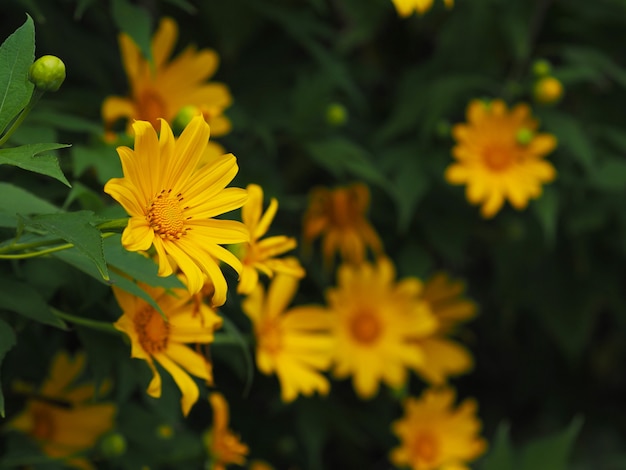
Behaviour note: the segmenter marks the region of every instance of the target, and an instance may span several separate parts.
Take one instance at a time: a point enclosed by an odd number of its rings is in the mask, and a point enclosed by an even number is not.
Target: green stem
[[[129,218],[122,218],[118,219],[115,219],[104,222],[98,225],[97,224],[97,228],[101,230],[126,228],[128,224]]]
[[[84,326],[88,328],[113,334],[118,335],[122,333],[114,327],[112,323],[108,322],[104,322],[76,316],[61,311],[52,307],[51,308],[52,312],[58,317],[62,319],[78,325]]]
[[[70,243],[58,246],[43,250],[26,253],[18,254],[0,254],[0,259],[25,259],[32,258],[45,255],[59,251],[65,250],[74,247],[74,245]]]
[[[6,143],[11,136],[19,127],[42,96],[44,92],[40,90],[35,89],[28,104],[26,106],[15,120],[11,126],[6,132],[0,139],[0,146]]]
[[[69,249],[74,247],[74,244],[69,243],[53,247],[43,250],[17,254],[3,254],[1,252],[26,250],[55,243],[63,240],[58,239],[42,242],[38,242],[10,245],[4,248],[0,249],[0,259],[24,259],[37,257],[64,250]],[[102,238],[105,239],[117,234],[114,232],[101,233]]]

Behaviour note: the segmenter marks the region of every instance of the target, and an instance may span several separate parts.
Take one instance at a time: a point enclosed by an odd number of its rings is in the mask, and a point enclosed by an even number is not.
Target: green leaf
[[[30,219],[30,223],[35,226],[43,229],[74,245],[75,248],[92,261],[100,273],[103,279],[108,280],[109,275],[103,251],[103,244],[100,230],[94,225],[102,220],[89,211],[78,211],[80,212],[53,214],[47,214],[35,216]]]
[[[131,252],[123,248],[121,241],[121,235],[115,235],[104,240],[103,244],[105,257],[109,265],[126,274],[135,280],[149,285],[155,287],[160,286],[166,288],[183,288],[185,287],[179,279],[174,275],[166,277],[158,276],[158,266],[154,261],[136,252]]]
[[[231,343],[230,336],[238,346],[239,344],[245,363],[246,375],[243,396],[247,396],[250,390],[252,383],[254,371],[254,364],[251,357],[247,342],[233,321],[225,315],[221,315],[223,320],[223,327],[224,333],[219,333],[215,335],[214,344],[227,343]]]
[[[197,8],[190,2],[186,0],[163,0],[167,3],[174,5],[189,14],[194,14],[197,12]]]
[[[28,103],[32,95],[33,85],[28,79],[29,66],[34,62],[35,38],[34,25],[32,19],[28,16],[26,22],[5,40],[0,49],[0,86],[0,134],[5,130],[7,126]]]
[[[0,366],[7,352],[15,345],[16,341],[16,337],[13,330],[7,323],[0,319]],[[0,386],[0,415],[3,419],[5,417],[4,402],[4,397]]]
[[[590,139],[580,121],[569,115],[556,111],[546,111],[543,116],[543,126],[544,130],[553,134],[558,138],[558,148],[564,148],[579,162],[584,169],[589,170],[592,168],[595,162],[595,153]]]
[[[54,315],[41,295],[29,284],[9,278],[0,277],[0,305],[2,309],[15,312],[36,321],[62,329],[67,329],[66,324],[60,319]]]
[[[488,455],[484,458],[482,466],[479,468],[482,470],[514,470],[514,463],[515,461],[509,435],[509,425],[506,423],[501,423],[496,430],[495,436],[491,445],[491,449]]]
[[[73,173],[74,177],[78,178],[89,169],[93,169],[96,175],[97,181],[104,185],[109,179],[123,176],[120,160],[112,146],[104,145],[92,146],[74,145],[71,150],[71,155],[73,166]]]
[[[151,62],[153,61],[151,45],[151,19],[148,11],[141,7],[133,4],[126,0],[113,0],[111,4],[111,13],[114,21],[119,29],[130,36],[139,48],[144,58]]]
[[[568,461],[575,442],[583,423],[583,418],[579,416],[575,418],[567,428],[560,432],[546,437],[535,440],[526,445],[521,454],[519,460],[520,463],[519,470],[568,470]]]
[[[59,213],[61,209],[23,189],[8,183],[0,182],[0,200],[2,203],[0,206],[0,227],[16,227],[18,222],[17,214],[25,215],[34,214]]]
[[[52,150],[69,147],[67,144],[47,143],[41,143],[37,144],[29,144],[14,148],[0,149],[0,164],[6,164],[16,166],[23,169],[52,177],[65,184],[66,186],[71,187],[60,168],[58,160],[56,157],[49,155],[39,155],[40,153]]]
[[[607,160],[594,169],[590,176],[589,180],[591,185],[596,188],[605,191],[623,191],[626,187],[626,162],[618,157],[614,157]]]
[[[553,188],[547,187],[539,199],[533,202],[531,206],[543,229],[546,241],[549,246],[553,245],[555,241],[558,217],[559,199],[559,192]]]
[[[371,160],[371,157],[367,151],[356,144],[342,137],[335,137],[323,141],[311,142],[305,145],[308,152],[317,163],[338,178],[348,176],[364,180],[369,183],[377,185],[385,189],[389,189],[390,185],[387,179]]]

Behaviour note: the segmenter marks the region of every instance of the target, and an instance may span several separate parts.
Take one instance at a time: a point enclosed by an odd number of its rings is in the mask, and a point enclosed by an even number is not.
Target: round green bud
[[[530,143],[534,137],[534,133],[531,129],[525,128],[520,128],[516,134],[516,140],[518,144],[522,145],[526,145],[530,144]]]
[[[30,67],[28,77],[38,90],[49,92],[54,92],[58,90],[66,77],[66,72],[65,65],[62,60],[55,56],[49,55],[45,55],[36,60]]]
[[[163,425],[158,426],[156,430],[156,433],[159,438],[166,440],[172,438],[174,434],[174,431],[172,427],[166,424],[161,424]]]
[[[190,123],[192,119],[202,113],[200,109],[194,105],[188,105],[181,108],[177,114],[172,122],[172,128],[174,133],[178,134],[184,130],[186,126]]]
[[[533,88],[533,94],[535,101],[541,104],[551,105],[557,103],[562,98],[564,91],[562,83],[554,77],[550,76],[545,76],[547,77],[540,78],[535,84]]]
[[[342,104],[338,103],[332,103],[328,105],[326,112],[326,117],[327,123],[333,126],[338,127],[343,125],[347,122],[348,116],[348,112],[346,108]]]
[[[99,448],[101,452],[105,457],[110,458],[119,457],[125,454],[127,447],[127,442],[125,437],[121,434],[117,432],[110,432],[103,437],[100,441]]]
[[[450,136],[451,131],[451,127],[450,123],[446,120],[440,120],[437,124],[435,130],[436,135],[441,138],[446,138]]]
[[[549,75],[551,72],[551,63],[544,59],[538,59],[533,63],[532,68],[532,72],[535,77],[543,77]]]

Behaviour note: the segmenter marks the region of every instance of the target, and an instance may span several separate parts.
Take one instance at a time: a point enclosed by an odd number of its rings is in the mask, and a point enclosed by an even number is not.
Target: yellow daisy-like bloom
[[[467,399],[454,410],[455,392],[451,389],[427,389],[419,399],[411,397],[404,401],[404,417],[392,424],[392,429],[400,441],[400,446],[391,451],[390,459],[393,464],[403,468],[408,467],[414,470],[471,470],[467,464],[485,452],[487,445],[486,441],[478,436],[481,429],[481,422],[476,416],[477,405],[473,399]]]
[[[378,235],[367,219],[366,215],[370,202],[370,195],[368,187],[360,182],[352,185],[333,189],[321,188],[315,188],[311,191],[309,206],[303,220],[303,240],[305,249],[309,248],[314,239],[321,235],[323,237],[322,250],[325,264],[329,269],[333,264],[335,253],[339,252],[344,262],[354,264],[358,264],[364,261],[367,248],[371,249],[375,255],[380,255],[383,251],[382,244]]]
[[[224,188],[238,173],[236,158],[231,154],[223,155],[212,162],[199,167],[199,161],[205,151],[210,131],[202,116],[197,116],[186,126],[179,139],[175,139],[168,124],[163,120],[159,139],[151,123],[137,120],[133,125],[135,132],[135,148],[121,147],[117,148],[125,178],[113,178],[105,185],[104,190],[120,203],[131,217],[122,237],[122,243],[128,251],[146,251],[154,245],[158,258],[160,276],[168,276],[174,272],[169,255],[184,274],[191,293],[199,293],[207,276],[214,285],[213,305],[220,306],[226,301],[227,284],[216,260],[221,260],[233,267],[237,272],[241,272],[241,263],[232,253],[218,244],[246,243],[249,239],[248,229],[239,221],[213,219],[218,215],[241,207],[247,199],[247,191],[239,188]]]
[[[444,384],[449,376],[458,375],[469,372],[473,366],[473,358],[466,348],[446,337],[453,332],[458,323],[469,320],[475,316],[477,308],[475,303],[462,297],[465,287],[464,283],[460,281],[452,281],[445,273],[438,273],[427,282],[421,296],[438,320],[438,327],[431,336],[416,340],[422,351],[425,358],[422,364],[415,369],[423,378],[432,384],[439,385]]]
[[[224,398],[220,393],[215,392],[210,394],[209,401],[213,410],[213,426],[211,430],[204,434],[203,438],[211,459],[211,470],[225,470],[228,465],[233,464],[240,466],[244,464],[249,450],[247,446],[240,441],[239,437],[232,432],[228,427],[229,421],[229,411],[228,404]]]
[[[271,278],[276,273],[281,272],[299,278],[305,276],[305,271],[294,258],[286,259],[277,259],[276,257],[297,247],[295,238],[282,235],[269,237],[260,240],[268,231],[278,209],[278,203],[276,199],[272,198],[269,206],[265,213],[262,213],[263,201],[263,191],[261,187],[255,184],[251,184],[247,186],[249,198],[242,210],[242,219],[250,233],[250,242],[239,246],[239,256],[243,266],[238,286],[238,292],[242,294],[248,294],[252,292],[258,283],[258,271]]]
[[[52,458],[64,459],[65,464],[76,468],[87,469],[95,468],[86,459],[75,455],[89,450],[95,446],[99,438],[113,427],[117,407],[111,403],[97,403],[93,401],[97,393],[93,383],[74,384],[83,371],[85,363],[85,354],[77,353],[73,358],[63,351],[56,354],[52,361],[49,374],[36,394],[27,401],[25,410],[8,423],[6,427],[18,430],[29,435],[38,442],[43,453]]]
[[[111,96],[103,102],[102,113],[105,124],[109,127],[120,118],[128,118],[128,133],[133,120],[142,120],[150,122],[153,126],[158,127],[160,118],[171,122],[184,106],[195,106],[201,110],[210,124],[213,135],[218,136],[228,133],[231,127],[230,121],[221,113],[233,102],[229,91],[225,84],[206,82],[217,70],[219,58],[215,51],[208,49],[196,50],[195,46],[189,46],[172,61],[168,61],[174,48],[178,35],[178,27],[174,20],[166,17],[161,20],[151,43],[154,65],[147,61],[136,44],[128,35],[120,33],[119,41],[123,64],[130,84],[130,97]]]
[[[298,279],[284,273],[277,273],[273,279],[266,295],[262,286],[258,285],[242,304],[243,309],[253,323],[256,340],[256,359],[259,370],[266,375],[277,374],[281,387],[281,397],[284,402],[291,402],[300,394],[310,396],[316,391],[324,395],[328,394],[330,386],[329,382],[320,372],[328,369],[331,361],[332,341],[329,330],[330,317],[327,312],[315,310],[310,307],[295,307],[286,311],[288,305],[297,291]]]
[[[128,336],[131,342],[131,357],[145,360],[151,369],[153,376],[147,390],[148,395],[158,399],[161,394],[161,378],[153,361],[158,362],[172,377],[182,393],[181,403],[183,414],[187,415],[199,397],[199,389],[190,374],[212,383],[212,365],[204,357],[187,346],[186,343],[209,344],[213,342],[215,330],[222,325],[222,319],[204,303],[198,303],[186,289],[174,289],[170,292],[162,288],[154,288],[144,284],[140,285],[158,304],[168,321],[166,322],[159,312],[144,300],[113,286],[113,291],[123,314],[113,326]]]
[[[396,283],[394,267],[389,259],[381,258],[376,266],[365,262],[361,266],[341,265],[338,270],[338,287],[327,291],[327,303],[333,319],[333,335],[336,341],[333,373],[338,378],[352,377],[355,392],[363,399],[371,398],[377,393],[380,382],[399,389],[408,379],[407,369],[422,366],[425,357],[415,339],[430,336],[437,327],[437,321],[424,301],[419,299],[422,283],[417,278],[406,278]]]
[[[413,12],[417,12],[420,16],[432,8],[433,0],[392,0],[397,11],[400,16],[405,17],[409,17]],[[447,8],[451,8],[454,4],[454,0],[443,0]]]
[[[524,209],[531,198],[538,198],[542,192],[541,185],[555,179],[556,172],[553,166],[543,158],[556,147],[556,139],[553,135],[545,133],[535,134],[539,123],[531,117],[529,106],[520,103],[509,112],[505,103],[501,100],[494,100],[489,105],[474,99],[467,108],[467,123],[454,126],[453,135],[457,142],[452,152],[456,161],[446,169],[445,178],[451,184],[467,184],[466,197],[471,204],[482,204],[481,213],[484,218],[493,217],[502,207],[506,198],[518,210]]]

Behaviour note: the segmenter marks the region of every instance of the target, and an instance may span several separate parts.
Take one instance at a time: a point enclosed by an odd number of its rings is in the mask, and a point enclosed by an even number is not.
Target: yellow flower
[[[465,287],[461,281],[451,281],[445,273],[438,273],[427,282],[421,295],[422,300],[426,302],[438,321],[438,327],[431,336],[416,340],[424,354],[424,360],[422,364],[415,368],[416,372],[432,384],[440,385],[444,384],[449,376],[462,374],[470,371],[473,366],[473,359],[469,351],[461,345],[446,336],[451,334],[458,323],[471,319],[476,313],[476,304],[462,297]]]
[[[64,351],[57,353],[52,360],[49,374],[38,392],[27,401],[25,410],[8,423],[7,427],[15,429],[28,434],[38,442],[43,452],[49,457],[64,459],[64,463],[73,467],[88,469],[95,468],[84,458],[75,455],[92,449],[102,435],[113,427],[116,407],[113,403],[97,403],[93,401],[96,396],[96,390],[93,384],[83,382],[79,385],[75,385],[76,380],[83,371],[85,363],[85,354],[79,353],[72,358]]]
[[[273,278],[266,296],[262,285],[258,285],[242,304],[242,308],[252,321],[256,338],[256,359],[259,370],[266,375],[277,373],[281,387],[281,397],[284,402],[291,402],[300,394],[308,396],[316,391],[324,395],[329,392],[329,381],[319,372],[326,370],[330,366],[332,347],[332,339],[328,332],[330,319],[328,313],[307,307],[295,307],[285,312],[297,290],[299,280],[284,273],[279,273]]]
[[[407,17],[411,15],[414,11],[421,15],[432,8],[433,0],[392,0],[397,11],[399,15],[403,17]],[[454,4],[454,0],[443,0],[447,8],[451,8]]]
[[[221,113],[233,102],[229,90],[224,84],[207,82],[217,69],[220,59],[215,51],[208,49],[197,51],[194,46],[189,46],[174,59],[168,62],[174,48],[178,34],[178,27],[174,20],[166,17],[161,20],[151,44],[154,64],[149,63],[142,55],[141,51],[129,36],[123,33],[119,37],[119,41],[123,64],[130,84],[130,97],[110,96],[104,102],[102,108],[103,119],[108,128],[120,118],[128,119],[128,133],[133,120],[142,120],[150,122],[155,128],[159,126],[159,117],[171,123],[181,109],[187,106],[195,106],[201,110],[210,124],[213,135],[218,136],[228,133],[231,126],[229,120]]]
[[[375,255],[380,255],[383,251],[382,244],[378,235],[367,219],[366,214],[370,201],[370,195],[368,187],[360,182],[352,185],[331,190],[326,188],[316,188],[311,191],[309,207],[304,217],[303,238],[304,245],[307,249],[315,238],[323,235],[322,250],[325,263],[328,268],[333,264],[335,253],[339,252],[344,262],[358,264],[364,261],[367,247],[371,249]]]
[[[366,263],[359,266],[341,265],[338,270],[338,287],[327,291],[328,308],[331,312],[333,320],[333,335],[336,341],[333,373],[338,379],[351,376],[356,393],[363,399],[374,397],[381,381],[394,388],[400,388],[408,378],[407,367],[417,368],[424,362],[424,355],[414,340],[428,336],[437,328],[437,322],[425,303],[418,298],[423,285],[417,278],[407,278],[396,283],[394,265],[386,258],[380,258],[377,265]]]
[[[272,198],[269,206],[265,213],[262,213],[263,197],[263,191],[261,187],[255,184],[251,184],[247,186],[249,198],[242,210],[242,219],[250,233],[250,242],[240,246],[239,256],[243,266],[237,291],[242,294],[248,294],[252,292],[258,283],[258,271],[271,278],[276,273],[281,272],[299,278],[305,276],[305,271],[294,258],[286,259],[278,259],[274,257],[296,248],[296,242],[294,238],[282,235],[269,237],[260,240],[267,232],[275,216],[278,206],[277,200]]]
[[[450,184],[467,184],[466,197],[471,204],[482,204],[481,213],[485,218],[493,217],[501,208],[507,198],[516,210],[522,210],[527,206],[529,199],[539,197],[542,191],[541,185],[555,179],[556,172],[553,166],[542,158],[556,148],[556,140],[554,136],[546,133],[534,134],[538,125],[536,120],[532,119],[529,107],[524,104],[518,104],[509,112],[504,102],[496,99],[490,105],[474,99],[467,108],[467,123],[454,126],[453,135],[457,142],[452,154],[457,161],[446,168],[445,177]]]
[[[186,343],[207,344],[212,343],[215,330],[221,326],[222,320],[214,311],[205,304],[196,302],[192,295],[185,289],[172,289],[171,292],[161,288],[155,288],[142,284],[141,288],[149,294],[159,306],[167,319],[167,323],[156,309],[144,300],[113,286],[113,291],[123,314],[113,326],[130,337],[131,344],[131,357],[145,360],[151,369],[153,376],[146,393],[155,398],[159,398],[161,394],[161,378],[155,366],[154,361],[158,362],[173,378],[182,393],[181,403],[183,414],[187,415],[199,396],[199,388],[189,374],[212,382],[212,365],[203,356],[186,346]]]
[[[244,465],[248,452],[248,447],[244,444],[240,442],[239,437],[234,434],[228,427],[229,421],[229,411],[228,404],[224,398],[220,393],[215,392],[210,394],[209,401],[213,410],[213,426],[210,432],[205,433],[203,438],[210,455],[212,463],[211,470],[225,470],[226,466],[231,464]]]
[[[400,446],[391,451],[390,459],[393,464],[403,468],[407,466],[413,470],[469,470],[467,463],[475,459],[485,451],[487,443],[477,435],[481,429],[481,422],[476,416],[477,405],[473,399],[467,399],[454,410],[455,393],[452,389],[444,388],[442,389],[427,389],[419,399],[411,397],[404,401],[404,417],[392,424],[392,429],[400,441]]]
[[[209,127],[201,116],[197,116],[188,125],[176,141],[168,124],[163,120],[159,140],[151,124],[144,121],[134,121],[135,150],[123,146],[117,148],[125,178],[113,178],[105,185],[104,190],[120,203],[131,217],[122,237],[122,243],[128,251],[144,251],[154,246],[158,256],[159,276],[168,276],[174,272],[168,255],[185,275],[190,292],[199,293],[207,276],[215,287],[213,305],[220,306],[226,301],[227,284],[216,259],[226,262],[239,273],[242,264],[233,254],[219,245],[249,241],[248,229],[240,222],[214,219],[214,217],[242,206],[247,199],[247,192],[239,188],[224,188],[238,173],[236,158],[231,154],[224,155],[205,165],[198,167],[199,160],[205,151],[209,135]]]

